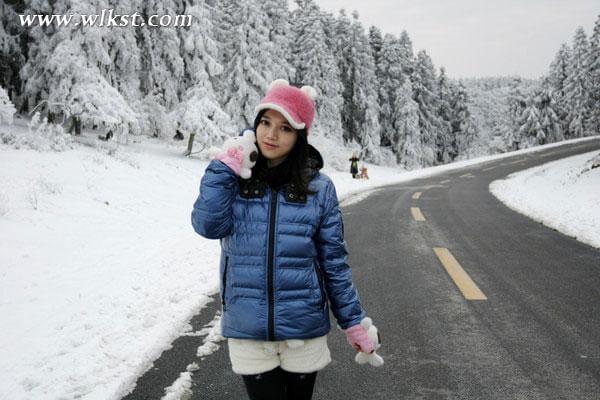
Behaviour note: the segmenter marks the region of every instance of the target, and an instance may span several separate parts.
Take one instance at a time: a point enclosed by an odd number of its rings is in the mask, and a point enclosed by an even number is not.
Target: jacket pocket
[[[224,312],[226,309],[225,297],[226,293],[227,276],[228,262],[229,256],[226,256],[224,269],[222,281],[223,288],[222,293],[222,308]]]
[[[321,308],[324,306],[325,302],[325,293],[323,283],[323,281],[320,268],[319,268],[317,263],[316,260],[313,260],[313,264],[316,274],[319,285],[320,291],[320,304]]]

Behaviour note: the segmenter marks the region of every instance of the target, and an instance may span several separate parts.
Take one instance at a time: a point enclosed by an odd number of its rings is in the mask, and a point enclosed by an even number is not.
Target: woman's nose
[[[277,137],[277,131],[276,127],[271,126],[270,128],[269,126],[267,133],[267,137],[271,139],[276,139]]]

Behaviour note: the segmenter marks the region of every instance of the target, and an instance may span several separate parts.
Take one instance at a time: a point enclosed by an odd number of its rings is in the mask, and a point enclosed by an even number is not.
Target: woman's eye
[[[287,126],[283,126],[282,129],[287,132],[290,132],[291,130],[291,128]]]
[[[268,125],[269,122],[266,120],[261,120],[261,122],[260,120],[261,124]]]

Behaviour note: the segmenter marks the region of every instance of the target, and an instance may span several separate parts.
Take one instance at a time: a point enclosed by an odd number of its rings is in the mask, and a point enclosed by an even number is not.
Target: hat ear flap
[[[315,101],[318,95],[317,96],[317,92],[313,87],[309,86],[303,86],[300,90],[306,94],[314,101]]]
[[[289,86],[289,82],[287,80],[283,79],[276,79],[270,83],[267,90],[270,90],[275,87],[280,86]]]

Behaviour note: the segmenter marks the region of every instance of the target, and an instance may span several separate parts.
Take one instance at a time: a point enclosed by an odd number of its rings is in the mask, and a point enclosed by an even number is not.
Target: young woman
[[[242,376],[250,399],[311,399],[317,372],[332,361],[326,340],[330,327],[329,311],[330,307],[341,329],[345,331],[348,341],[356,350],[371,353],[375,345],[359,322],[366,316],[351,277],[351,270],[346,262],[347,254],[343,223],[335,188],[330,178],[319,171],[323,166],[321,154],[306,141],[314,116],[316,91],[307,85],[300,89],[279,78],[271,84],[267,93],[255,110],[257,114],[254,123],[258,156],[249,179],[241,179],[236,172],[241,170],[241,157],[231,157],[225,149],[207,167],[200,185],[200,193],[192,212],[192,223],[196,232],[205,237],[222,240],[220,267],[222,311],[222,335],[228,339],[229,354],[233,371]]]

